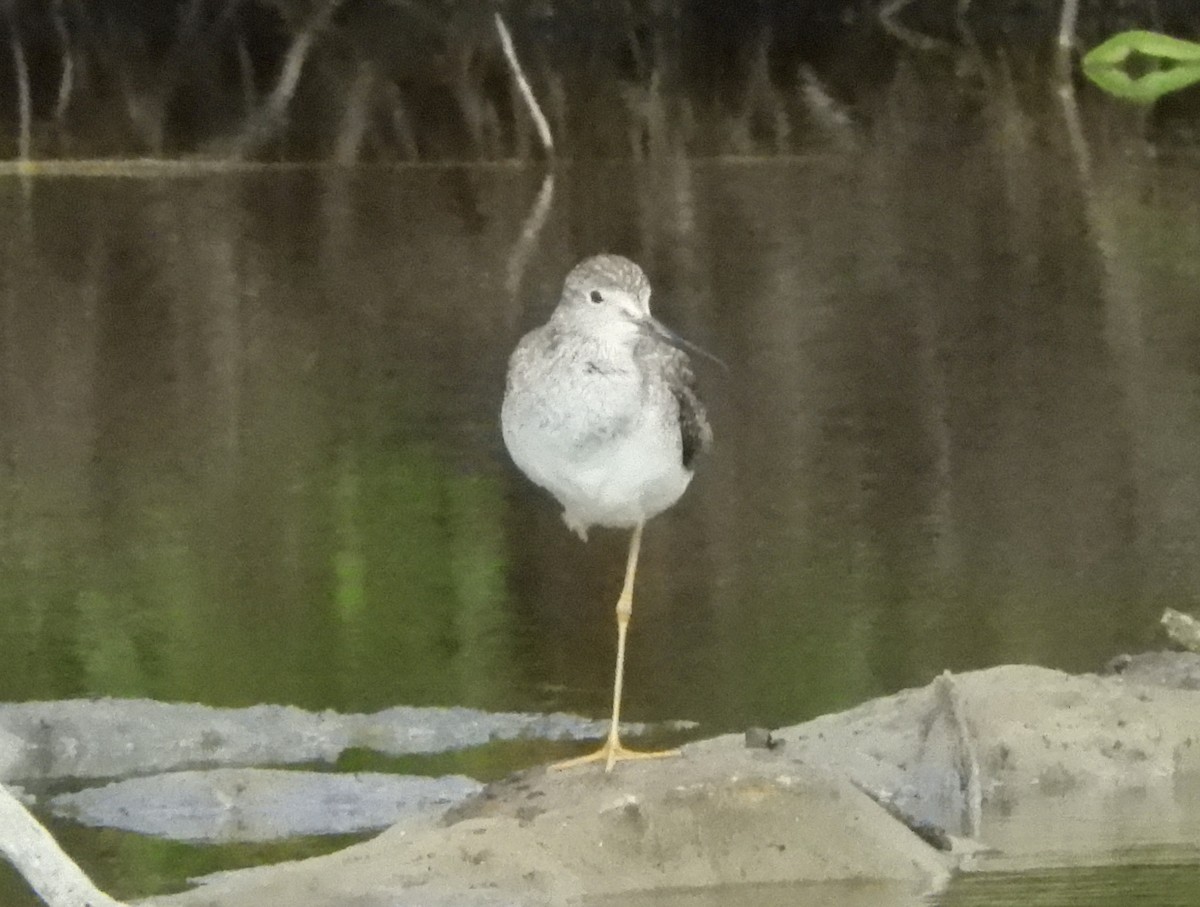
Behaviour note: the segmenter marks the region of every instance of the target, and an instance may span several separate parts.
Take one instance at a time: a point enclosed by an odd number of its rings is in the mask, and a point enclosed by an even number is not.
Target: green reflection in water
[[[1116,866],[1078,867],[1016,873],[969,873],[956,878],[947,892],[932,903],[937,907],[1086,907],[1124,907],[1134,904],[1144,907],[1189,907],[1200,902],[1200,866],[1193,864],[1170,864],[1148,863]]]
[[[506,704],[512,634],[504,599],[500,496],[495,480],[450,471],[432,448],[410,446],[394,450],[339,449],[328,468],[307,475],[296,488],[287,479],[255,485],[234,472],[235,495],[181,481],[150,481],[134,516],[113,523],[86,511],[64,531],[61,519],[33,519],[3,568],[0,634],[17,645],[0,664],[0,696],[14,700],[101,694],[240,705],[264,701],[365,711],[394,704],[454,704],[494,707]]]

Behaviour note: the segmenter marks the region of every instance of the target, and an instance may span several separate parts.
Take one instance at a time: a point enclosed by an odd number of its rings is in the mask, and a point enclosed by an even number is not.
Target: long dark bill
[[[675,348],[695,353],[706,358],[720,366],[725,372],[729,372],[729,366],[723,360],[699,346],[687,340],[668,328],[652,316],[643,323],[666,342]]]

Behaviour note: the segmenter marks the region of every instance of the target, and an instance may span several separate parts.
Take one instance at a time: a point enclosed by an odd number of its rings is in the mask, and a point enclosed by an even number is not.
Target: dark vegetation
[[[1023,78],[1045,76],[1059,27],[1060,4],[1027,0],[584,0],[578,2],[451,0],[5,0],[0,72],[0,154],[6,157],[203,156],[273,160],[411,160],[527,157],[542,153],[498,42],[493,13],[503,14],[532,85],[565,156],[604,156],[652,152],[656,135],[696,153],[775,153],[803,146],[818,127],[859,108],[890,81],[900,58],[919,56],[925,66],[943,67],[969,88],[985,88],[979,66],[1001,66]],[[1188,38],[1200,34],[1200,6],[1192,0],[1080,0],[1075,41],[1085,48],[1124,28],[1149,28]]]

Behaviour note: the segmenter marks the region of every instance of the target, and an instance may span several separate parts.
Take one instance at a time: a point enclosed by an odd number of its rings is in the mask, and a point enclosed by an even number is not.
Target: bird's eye
[[[590,299],[592,303],[598,304],[603,302],[604,300],[603,296],[599,290],[593,289],[590,293]]]

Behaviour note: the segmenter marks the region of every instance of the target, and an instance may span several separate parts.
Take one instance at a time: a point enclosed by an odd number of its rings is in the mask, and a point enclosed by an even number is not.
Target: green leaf
[[[1124,62],[1134,53],[1163,60],[1200,63],[1200,44],[1153,32],[1136,30],[1117,34],[1090,51],[1081,59],[1084,69],[1100,66],[1114,66]]]
[[[1115,96],[1138,103],[1149,103],[1166,94],[1200,82],[1200,44],[1148,31],[1131,31],[1115,35],[1085,55],[1082,62],[1084,74],[1103,90]],[[1146,64],[1146,72],[1135,77],[1129,74],[1127,67],[1134,55]]]
[[[1149,73],[1134,79],[1121,69],[1106,67],[1098,68],[1085,73],[1101,89],[1115,96],[1138,103],[1151,103],[1167,93],[1180,90],[1200,81],[1200,65],[1192,66],[1178,66],[1171,69]]]

